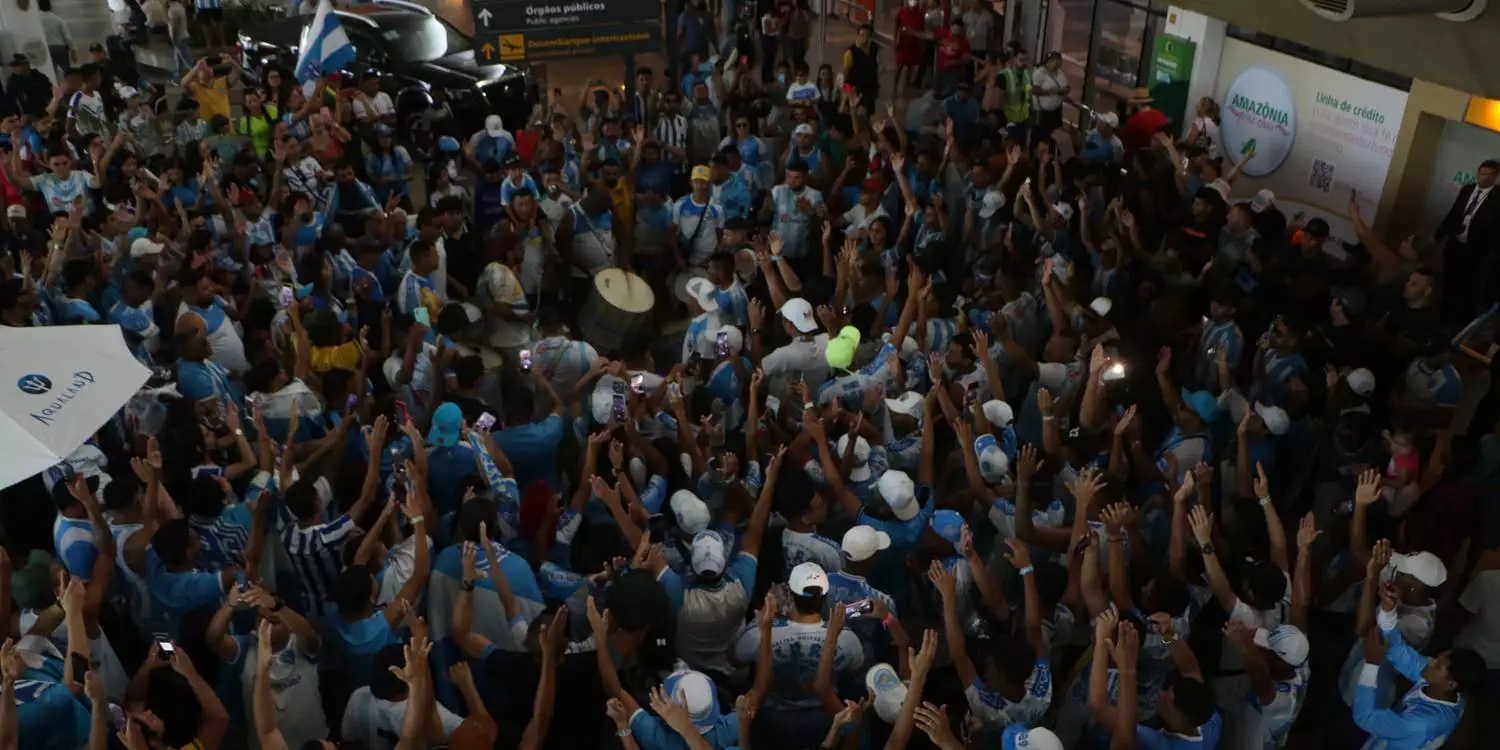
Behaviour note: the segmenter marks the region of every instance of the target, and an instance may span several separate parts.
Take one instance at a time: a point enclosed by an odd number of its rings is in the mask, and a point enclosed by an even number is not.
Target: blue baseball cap
[[[148,228],[142,226],[138,226],[130,229],[127,233],[127,241],[125,244],[127,247],[132,244],[138,239],[146,238],[150,237]]]
[[[1180,395],[1185,405],[1206,423],[1211,423],[1215,421],[1218,415],[1218,400],[1213,394],[1207,391],[1189,391],[1185,387],[1180,389]]]
[[[445,402],[436,409],[432,417],[431,425],[428,436],[428,442],[437,447],[450,447],[456,445],[459,440],[463,422],[463,416],[460,407],[452,402]]]
[[[1004,482],[1009,477],[1009,460],[994,435],[987,433],[976,437],[973,446],[975,455],[978,460],[982,477],[986,483],[997,484]]]
[[[956,545],[960,542],[962,529],[964,525],[963,517],[957,512],[950,510],[939,510],[934,513],[930,526],[934,532],[947,541]]]

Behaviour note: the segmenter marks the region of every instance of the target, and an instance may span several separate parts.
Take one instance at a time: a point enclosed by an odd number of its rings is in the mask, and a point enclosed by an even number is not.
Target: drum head
[[[645,280],[635,274],[616,268],[608,268],[596,275],[594,280],[596,291],[601,298],[612,306],[625,312],[638,314],[648,312],[654,307],[654,294]]]

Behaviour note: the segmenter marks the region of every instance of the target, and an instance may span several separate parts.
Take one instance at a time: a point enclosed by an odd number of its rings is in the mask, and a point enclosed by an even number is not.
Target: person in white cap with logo
[[[1310,646],[1306,635],[1296,625],[1286,624],[1270,629],[1254,629],[1233,620],[1223,628],[1228,647],[1236,647],[1243,654],[1245,667],[1253,692],[1225,714],[1223,750],[1262,750],[1281,746],[1302,708],[1310,672],[1308,661]]]
[[[875,566],[876,558],[882,556],[891,547],[891,540],[888,534],[866,525],[858,525],[851,528],[845,533],[839,546],[842,557],[842,570],[833,570],[828,572],[830,587],[830,602],[848,604],[878,600],[883,602],[888,612],[893,615],[897,613],[895,602],[890,595],[872,586],[866,578]],[[868,614],[871,610],[866,609],[863,613]]]
[[[763,703],[761,714],[763,721],[774,722],[780,736],[804,740],[791,746],[806,746],[815,743],[827,726],[827,718],[822,709],[819,697],[804,688],[815,683],[821,659],[821,649],[811,647],[814,643],[821,647],[827,640],[825,616],[830,588],[828,576],[820,566],[811,562],[800,564],[790,571],[788,583],[792,609],[775,621],[771,631],[771,649],[776,678]],[[844,630],[838,633],[833,664],[835,672],[845,674],[860,669],[864,662],[863,649],[855,633]],[[753,622],[739,638],[735,648],[735,661],[744,664],[756,662],[761,635]]]
[[[1404,642],[1419,650],[1426,648],[1435,629],[1437,604],[1431,593],[1447,581],[1446,567],[1442,560],[1430,552],[1417,552],[1409,554],[1391,553],[1390,541],[1380,540],[1373,545],[1367,566],[1355,628],[1356,633],[1367,633],[1375,624],[1374,602],[1382,591],[1394,591],[1394,622]],[[1361,680],[1360,667],[1363,653],[1362,644],[1355,642],[1340,674],[1340,688],[1346,703],[1353,706]],[[1356,492],[1356,521],[1364,522],[1367,508],[1379,499],[1378,480],[1366,471]],[[1373,685],[1380,705],[1391,705],[1396,697],[1396,671],[1393,664],[1383,664]],[[1364,541],[1362,532],[1351,540],[1351,545]]]
[[[725,552],[733,541],[712,530],[699,531],[692,538],[690,566],[695,579],[689,584],[668,567],[660,571],[658,577],[678,612],[676,639],[677,653],[691,667],[728,678],[735,671],[727,656],[740,635],[755,584],[759,553],[785,451],[783,448],[770,463],[738,552],[730,558]]]
[[[790,298],[781,306],[778,312],[786,331],[793,341],[763,356],[760,365],[768,377],[798,375],[803,379],[809,394],[815,393],[817,389],[828,376],[826,353],[829,338],[826,333],[819,333],[819,325],[812,306],[806,299]],[[750,309],[750,338],[752,351],[758,354],[764,351],[762,347],[765,321],[765,309],[757,302],[752,302]]]
[[[1397,590],[1381,586],[1374,626],[1363,635],[1363,656],[1353,708],[1355,724],[1370,735],[1366,748],[1437,748],[1442,746],[1457,726],[1464,711],[1468,696],[1485,681],[1486,663],[1476,652],[1465,648],[1452,648],[1429,659],[1405,641],[1399,623],[1399,600],[1402,596],[1399,584]],[[1386,664],[1413,685],[1396,703],[1381,702],[1378,691],[1378,674]],[[1383,540],[1372,554],[1372,560],[1389,555],[1389,543]],[[1367,582],[1364,605],[1370,605],[1375,587]],[[1429,573],[1435,573],[1437,568],[1416,562]],[[1407,557],[1406,564],[1415,563]]]

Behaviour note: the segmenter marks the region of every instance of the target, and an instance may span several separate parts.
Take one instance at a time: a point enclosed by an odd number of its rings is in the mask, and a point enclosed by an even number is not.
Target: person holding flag
[[[295,70],[295,78],[304,84],[305,93],[311,95],[315,82],[329,72],[337,72],[352,61],[355,56],[355,50],[332,7],[330,0],[320,0],[308,37],[309,41],[300,53]]]

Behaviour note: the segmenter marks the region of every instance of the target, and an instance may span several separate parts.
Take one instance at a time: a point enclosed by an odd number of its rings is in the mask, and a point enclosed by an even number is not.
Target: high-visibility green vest
[[[1008,67],[1003,70],[1005,85],[1003,110],[1008,120],[1013,123],[1028,121],[1031,109],[1032,83],[1031,69]]]

